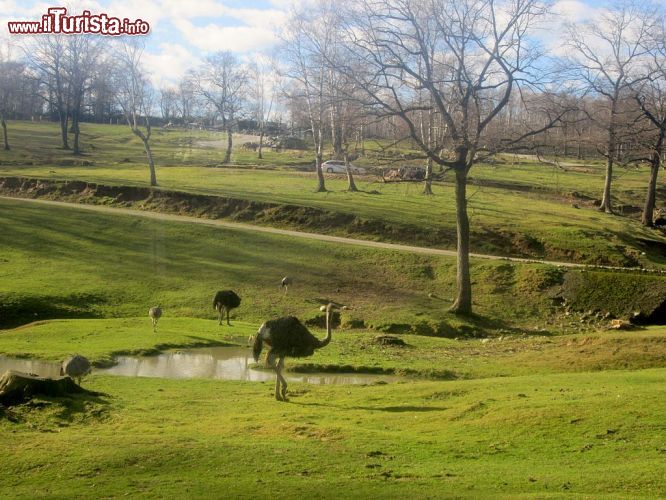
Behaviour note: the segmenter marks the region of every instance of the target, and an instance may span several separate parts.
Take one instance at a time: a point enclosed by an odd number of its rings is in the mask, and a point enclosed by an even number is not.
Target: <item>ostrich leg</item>
[[[222,325],[222,323],[224,316],[225,307],[222,305],[220,305],[218,309],[219,319],[219,325]]]
[[[269,353],[266,360],[268,365],[274,369],[276,373],[275,396],[276,400],[281,401],[280,386],[281,385],[280,378],[281,376],[279,370],[277,362],[276,364],[277,357],[274,353]]]
[[[282,402],[283,401],[287,401],[286,395],[287,389],[287,383],[285,378],[283,377],[282,372],[284,368],[284,357],[280,357],[277,366],[277,379],[281,382],[282,388],[280,392]]]
[[[230,325],[229,316],[229,309],[226,309],[226,313],[227,323],[228,326],[232,326]]]

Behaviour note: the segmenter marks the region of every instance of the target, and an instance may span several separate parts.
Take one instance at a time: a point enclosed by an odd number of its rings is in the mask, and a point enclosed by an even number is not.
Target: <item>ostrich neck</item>
[[[331,324],[330,318],[331,316],[331,311],[327,309],[326,316],[326,325],[327,333],[325,338],[319,342],[318,348],[321,348],[327,346],[330,342],[332,337]]]

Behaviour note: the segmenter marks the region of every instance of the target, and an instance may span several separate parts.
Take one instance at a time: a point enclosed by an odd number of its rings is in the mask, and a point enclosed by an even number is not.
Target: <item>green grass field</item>
[[[12,420],[0,419],[0,442],[7,451],[0,459],[0,495],[15,498],[95,496],[278,498],[364,498],[519,497],[552,498],[569,496],[629,498],[666,496],[663,478],[666,371],[650,370],[531,376],[448,382],[410,382],[356,387],[294,385],[290,403],[280,404],[271,399],[272,384],[197,380],[179,381],[92,376],[87,386],[108,396],[57,401],[37,399],[10,412]]]
[[[289,383],[289,402],[275,402],[272,383],[113,377],[96,373],[84,379],[83,386],[100,394],[59,398],[37,397],[0,413],[0,498],[72,497],[225,498],[665,498],[664,468],[666,423],[666,327],[657,325],[611,332],[608,313],[624,319],[643,307],[658,308],[666,286],[666,277],[645,273],[555,268],[547,265],[472,259],[475,317],[463,318],[448,313],[455,286],[455,258],[326,243],[249,231],[50,206],[0,199],[0,354],[58,361],[75,352],[86,356],[98,366],[109,365],[118,354],[148,355],[169,349],[241,343],[267,318],[291,314],[321,325],[320,304],[333,300],[346,304],[330,345],[306,359],[287,359],[287,370],[394,374],[396,381],[357,386]],[[158,158],[158,178],[163,188],[323,207],[333,211],[360,211],[364,216],[451,229],[450,184],[437,185],[435,197],[422,197],[419,185],[379,185],[369,178],[360,180],[365,191],[376,189],[382,194],[344,193],[344,180],[332,180],[333,192],[318,196],[311,192],[312,175],[296,171],[298,153],[272,153],[261,168],[204,168],[220,159],[216,150],[187,146],[190,132],[156,131]],[[664,240],[656,232],[640,230],[634,219],[571,207],[566,191],[594,192],[599,173],[566,172],[554,187],[548,172],[522,163],[476,169],[496,186],[470,188],[470,207],[479,240],[492,229],[539,237],[545,245],[570,249],[574,258],[606,252],[619,263],[629,253],[645,265],[662,266],[665,257],[653,249],[642,256],[638,238]],[[2,174],[93,180],[113,184],[143,185],[145,173],[140,149],[124,127],[83,125],[87,164],[61,164],[72,156],[59,150],[53,124],[9,123],[14,150],[0,158]],[[211,302],[215,290],[234,288],[243,301],[231,314],[232,326],[219,326]],[[631,170],[621,180],[620,196],[637,201],[643,172]],[[166,312],[154,334],[146,309],[159,303]],[[529,186],[547,185],[528,194],[496,185],[514,181]],[[382,346],[377,335],[398,335],[406,346]],[[295,279],[286,296],[278,286],[285,274]],[[250,163],[251,153],[239,151],[236,161]],[[191,140],[217,140],[194,131]],[[322,326],[312,326],[315,335],[324,336]]]
[[[615,187],[616,201],[622,206],[617,215],[601,214],[571,193],[577,193],[591,198],[598,197],[603,185],[603,169],[598,162],[565,170],[506,157],[506,164],[498,166],[482,165],[474,167],[471,174],[477,184],[469,186],[469,209],[474,252],[507,255],[526,255],[550,259],[622,266],[626,265],[663,266],[666,240],[663,232],[642,229],[630,207],[641,207],[649,171],[644,168],[618,171]],[[364,219],[394,224],[399,229],[385,232],[383,238],[408,243],[422,243],[423,233],[433,235],[434,244],[448,248],[455,248],[455,214],[453,187],[450,180],[435,186],[435,196],[428,197],[420,195],[421,185],[413,183],[382,183],[378,177],[369,175],[358,178],[360,193],[347,193],[345,176],[333,176],[327,180],[328,193],[314,193],[314,173],[298,170],[308,152],[270,152],[258,167],[252,152],[237,149],[233,167],[214,168],[223,152],[207,145],[212,139],[220,140],[218,132],[155,130],[155,151],[159,184],[162,189],[321,208],[334,213],[352,214]],[[58,149],[56,124],[16,122],[11,124],[14,147],[9,153],[0,152],[0,172],[4,175],[29,176],[48,179],[76,179],[115,185],[146,186],[148,176],[139,141],[131,137],[126,127],[84,124],[83,131],[84,157],[75,159],[69,152]],[[346,231],[364,238],[362,223]],[[324,232],[333,230],[324,225],[316,229]],[[372,238],[382,238],[381,234],[371,234]],[[365,160],[373,164],[372,155]]]

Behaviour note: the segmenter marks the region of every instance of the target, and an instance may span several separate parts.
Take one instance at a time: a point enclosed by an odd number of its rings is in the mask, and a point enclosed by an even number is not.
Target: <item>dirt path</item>
[[[0,196],[1,199],[47,206],[56,206],[109,214],[119,214],[150,219],[222,227],[228,229],[273,234],[342,244],[422,254],[448,256],[452,257],[456,256],[456,251],[440,249],[379,242],[283,229],[220,220],[208,219],[123,208],[112,207],[27,198]],[[592,266],[583,264],[501,256],[471,253],[472,258],[528,263],[538,263],[571,268],[597,268],[627,270],[632,268],[625,268],[605,266]],[[666,271],[641,269],[640,270],[665,274]]]

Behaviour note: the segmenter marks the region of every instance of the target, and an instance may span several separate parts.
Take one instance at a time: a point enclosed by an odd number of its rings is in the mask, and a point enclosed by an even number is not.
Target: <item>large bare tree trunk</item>
[[[262,149],[263,149],[264,130],[262,126],[260,132],[258,150],[258,159],[263,159]]]
[[[641,221],[644,226],[649,227],[653,227],[654,225],[653,219],[656,199],[656,188],[658,175],[661,164],[661,159],[663,136],[661,136],[659,140],[657,148],[653,153],[651,161],[651,169],[646,199]]]
[[[316,139],[315,143],[316,151],[316,158],[315,163],[316,171],[318,179],[318,184],[316,192],[326,192],[325,181],[322,168],[323,158],[323,134],[320,126],[317,131]],[[312,126],[313,134],[313,138],[315,138],[314,132],[316,127]]]
[[[331,136],[331,142],[333,149],[334,158],[339,159],[345,154],[343,150],[343,135],[341,128],[338,118],[338,113],[337,104],[331,107],[330,112]]]
[[[149,143],[149,139],[141,130],[132,128],[134,134],[138,136],[142,140],[148,163],[149,167],[150,175],[150,186],[157,186],[156,173],[152,152]]]
[[[0,126],[1,124],[3,130],[3,134],[4,150],[8,151],[10,150],[10,146],[8,141],[8,137],[7,126],[4,116],[5,115],[0,115]]]
[[[344,156],[344,158],[346,170],[348,181],[348,191],[351,192],[357,192],[358,190],[355,184],[354,178],[349,164],[348,157],[348,155],[345,151]]]
[[[361,125],[360,132],[361,154],[362,155],[366,154],[365,153],[364,140],[364,127],[365,126]]]
[[[601,203],[599,210],[605,211],[607,213],[612,213],[611,194],[611,189],[613,166],[613,157],[614,153],[610,153],[607,159],[606,168],[606,174],[605,178],[603,195]]]
[[[74,134],[73,155],[81,155],[80,146],[80,135],[79,116],[79,112],[74,110],[72,117],[72,126]]]
[[[433,195],[432,188],[432,174],[433,170],[432,159],[428,157],[426,164],[426,168],[423,193],[425,195]]]
[[[68,132],[67,128],[68,124],[67,115],[66,113],[60,112],[59,116],[60,122],[61,133],[62,145],[63,149],[69,150],[70,149],[68,141]]]
[[[471,314],[472,310],[472,295],[469,258],[470,248],[470,239],[469,220],[467,212],[466,187],[467,181],[467,168],[463,167],[454,170],[456,174],[455,181],[456,215],[457,227],[457,296],[453,305],[450,310],[457,314]]]
[[[605,211],[607,213],[612,213],[611,190],[613,168],[615,157],[617,153],[616,134],[616,110],[618,97],[617,90],[611,106],[610,115],[610,121],[608,127],[607,158],[606,169],[606,173],[604,185],[604,189],[601,203],[599,210]]]
[[[147,140],[143,142],[149,166],[150,174],[150,186],[157,186],[156,174],[154,162],[151,149]]]
[[[232,128],[230,124],[226,129],[227,131],[227,147],[224,159],[222,163],[227,164],[231,162],[231,158],[233,142],[232,135]]]
[[[322,168],[322,162],[323,158],[321,152],[317,152],[315,163],[318,180],[318,184],[316,192],[326,192],[325,181]]]

